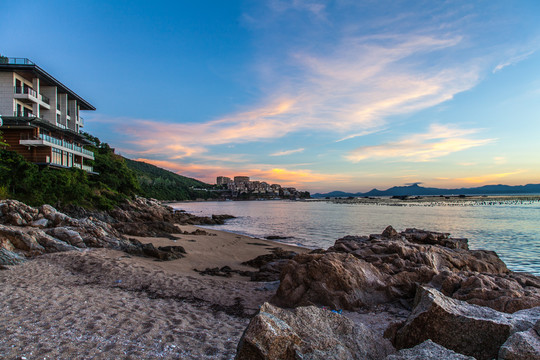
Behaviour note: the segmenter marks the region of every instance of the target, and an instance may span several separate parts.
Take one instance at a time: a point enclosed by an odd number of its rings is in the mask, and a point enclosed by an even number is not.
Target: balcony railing
[[[49,98],[44,95],[40,94],[40,97],[42,101],[43,102],[49,105],[50,105],[50,101]]]
[[[16,58],[0,57],[0,64],[22,65],[34,65],[36,64],[26,58]]]
[[[52,144],[84,154],[89,156],[94,157],[94,153],[82,147],[75,144],[49,135],[43,134],[39,134],[37,137],[33,136],[34,137],[28,136],[21,136],[21,140],[41,140],[46,141]]]
[[[60,109],[60,104],[61,103],[57,102],[57,106],[56,106],[58,111],[60,111],[61,107]]]
[[[32,113],[27,111],[28,112],[20,112],[14,111],[14,116],[17,117],[23,117],[34,118],[38,117],[36,115]]]
[[[34,97],[34,98],[38,98],[37,93],[33,88],[29,87],[21,87],[18,86],[14,87],[14,93],[17,94],[27,94]]]

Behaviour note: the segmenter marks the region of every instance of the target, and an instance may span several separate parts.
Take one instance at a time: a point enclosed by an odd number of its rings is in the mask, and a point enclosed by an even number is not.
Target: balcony
[[[94,160],[94,153],[82,147],[70,142],[47,135],[43,134],[39,134],[39,136],[30,138],[30,137],[21,138],[19,143],[22,145],[33,146],[50,146],[74,153],[76,155],[86,158]]]
[[[38,92],[32,88],[27,86],[15,86],[14,89],[15,98],[27,102],[34,102],[47,109],[50,109],[50,102],[49,98],[41,94],[38,94]]]

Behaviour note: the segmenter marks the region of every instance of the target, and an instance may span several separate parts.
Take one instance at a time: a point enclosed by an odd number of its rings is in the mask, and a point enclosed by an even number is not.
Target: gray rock
[[[534,328],[532,328],[526,331],[517,332],[510,336],[502,346],[499,351],[499,360],[536,360],[540,359],[540,336]],[[540,324],[540,321],[536,323]]]
[[[40,230],[36,231],[29,231],[29,235],[33,236],[40,245],[45,249],[47,253],[51,253],[67,251],[72,251],[74,250],[79,251],[79,249],[65,242],[55,238],[47,234]]]
[[[42,254],[45,249],[38,243],[34,237],[23,231],[6,226],[0,224],[0,235],[6,239],[12,244],[15,249],[22,250],[28,252],[33,255]]]
[[[29,225],[33,227],[44,228],[46,228],[49,224],[49,220],[45,218],[43,218],[36,220],[32,221]]]
[[[0,265],[16,265],[25,261],[24,257],[14,252],[0,246]]]
[[[440,359],[449,360],[475,360],[475,357],[466,356],[455,352],[435,343],[431,340],[427,340],[422,343],[410,349],[401,349],[398,353],[387,356],[385,360],[442,360]]]
[[[346,317],[313,306],[301,307],[291,310],[283,309],[264,303],[259,312],[251,321],[238,344],[236,360],[279,359],[336,359],[382,359],[394,350],[385,339],[377,335],[364,325],[354,323]]]
[[[64,227],[58,227],[47,230],[46,233],[69,244],[79,248],[86,248],[86,246],[83,239],[78,232]]]
[[[415,306],[404,326],[397,331],[395,338],[394,345],[400,349],[412,347],[428,339],[456,352],[474,357],[478,359],[491,359],[496,357],[500,347],[513,332],[525,330],[532,327],[540,317],[540,307],[519,311],[513,314],[502,313],[490,308],[470,304],[444,296],[441,292],[434,289],[420,286],[415,299]]]

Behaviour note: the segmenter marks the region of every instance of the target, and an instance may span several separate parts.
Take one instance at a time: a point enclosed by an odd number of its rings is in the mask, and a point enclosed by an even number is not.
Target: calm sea
[[[474,249],[484,249],[496,251],[509,268],[515,271],[524,271],[540,275],[540,203],[483,205],[471,206],[389,206],[358,204],[338,204],[327,202],[299,202],[279,201],[219,202],[199,202],[170,204],[174,207],[197,215],[228,214],[238,217],[229,221],[224,225],[215,226],[211,228],[262,238],[273,235],[290,238],[280,241],[312,248],[327,248],[334,244],[335,240],[346,235],[366,235],[382,232],[386,226],[392,225],[398,232],[410,227],[449,233],[455,237],[465,237],[469,239],[469,248]]]

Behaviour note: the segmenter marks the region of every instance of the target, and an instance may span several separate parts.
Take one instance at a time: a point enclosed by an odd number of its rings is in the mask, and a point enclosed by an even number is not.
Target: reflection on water
[[[265,237],[271,235],[291,237],[283,241],[313,248],[326,248],[334,244],[335,240],[346,235],[364,235],[382,232],[386,226],[392,225],[398,232],[410,227],[450,233],[455,237],[465,237],[469,239],[469,248],[474,249],[484,249],[496,251],[509,268],[516,271],[525,271],[540,275],[540,204],[475,206],[444,206],[426,207],[418,206],[404,207],[350,204],[336,204],[324,202],[257,201],[249,202],[209,202],[172,204],[176,208],[200,215],[229,214],[238,217],[228,221],[226,225],[215,226],[216,229],[235,232],[255,237]]]

